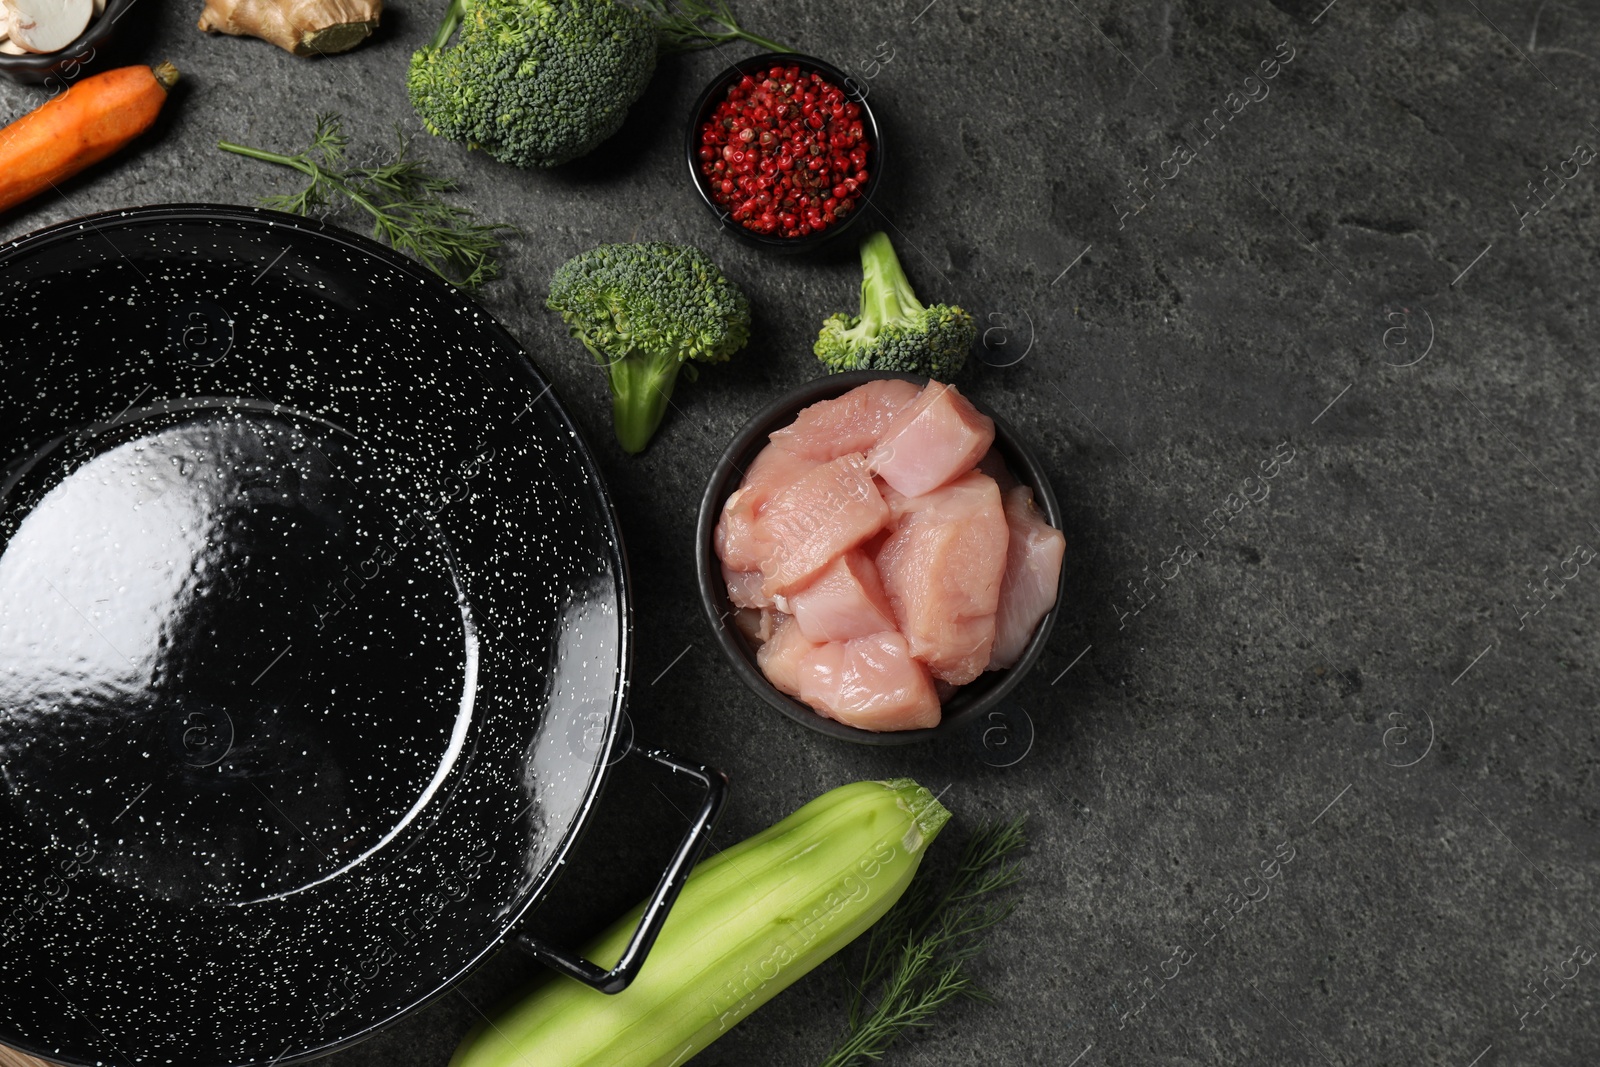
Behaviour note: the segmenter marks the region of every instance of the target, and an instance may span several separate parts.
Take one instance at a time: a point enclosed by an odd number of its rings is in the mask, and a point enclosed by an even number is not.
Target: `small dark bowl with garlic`
[[[42,84],[53,94],[64,90],[90,67],[101,61],[116,23],[137,0],[0,0],[0,76],[25,84]]]

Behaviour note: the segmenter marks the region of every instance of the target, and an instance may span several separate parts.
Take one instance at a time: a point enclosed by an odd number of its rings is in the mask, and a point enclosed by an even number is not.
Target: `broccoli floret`
[[[631,104],[642,94],[656,66],[658,26],[650,16],[613,0],[454,0],[434,42],[413,54],[406,82],[411,102],[429,132],[484,149],[492,158],[521,167],[554,166],[586,154],[619,129]],[[459,22],[461,35],[453,47],[445,47]]]
[[[688,361],[725,362],[748,341],[751,318],[749,300],[704,253],[693,247],[660,242],[603,245],[576,256],[558,268],[552,280],[547,307],[560,313],[572,335],[583,343],[609,375],[616,437],[628,453],[641,453],[661,423],[680,371]]]
[[[860,244],[863,273],[859,314],[838,313],[825,320],[813,351],[831,374],[856,369],[918,374],[946,382],[962,369],[977,332],[973,316],[958,306],[943,304],[924,306],[917,299],[887,235],[877,231]]]

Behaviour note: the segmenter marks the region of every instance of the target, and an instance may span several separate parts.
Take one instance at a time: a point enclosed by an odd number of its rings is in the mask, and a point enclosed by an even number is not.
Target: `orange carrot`
[[[178,77],[177,68],[164,61],[155,67],[131,66],[107,71],[87,78],[0,130],[0,211],[5,211],[116,152],[152,125]]]

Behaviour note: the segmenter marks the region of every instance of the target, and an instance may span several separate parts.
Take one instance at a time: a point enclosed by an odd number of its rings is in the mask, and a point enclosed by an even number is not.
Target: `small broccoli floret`
[[[925,307],[918,301],[888,237],[880,231],[863,240],[861,247],[863,274],[859,314],[840,313],[826,319],[813,350],[831,374],[858,369],[918,374],[946,382],[963,368],[976,334],[976,324],[971,314],[954,305],[938,304]]]
[[[643,450],[662,421],[680,371],[688,361],[724,362],[747,343],[751,320],[749,299],[697,248],[661,242],[603,245],[578,255],[559,267],[552,280],[547,306],[560,314],[574,337],[580,340],[609,375],[616,435],[623,448],[632,454]]]
[[[656,66],[658,27],[650,16],[613,0],[453,0],[435,41],[413,54],[406,82],[411,102],[429,132],[484,149],[492,158],[521,167],[554,166],[586,154],[620,128],[629,107],[643,92]],[[455,46],[445,47],[459,22],[460,34]]]

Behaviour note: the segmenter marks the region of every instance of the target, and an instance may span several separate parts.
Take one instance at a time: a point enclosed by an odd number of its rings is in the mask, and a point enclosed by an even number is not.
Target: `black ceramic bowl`
[[[698,519],[696,565],[703,607],[718,641],[742,679],[770,705],[809,728],[832,737],[868,745],[901,745],[953,734],[995,706],[1014,689],[1040,657],[1058,612],[1060,600],[1040,623],[1016,665],[1006,670],[985,673],[944,703],[941,725],[926,729],[880,733],[860,729],[827,718],[775,688],[758,669],[754,652],[733,623],[734,608],[729,599],[713,544],[713,533],[723,506],[772,432],[789,424],[803,407],[836,397],[868,381],[898,377],[922,386],[928,379],[911,375],[861,371],[832,375],[810,381],[779,398],[749,420],[721,456],[703,496]],[[994,420],[997,446],[1017,480],[1032,488],[1037,503],[1050,525],[1061,529],[1060,508],[1043,467],[1008,423],[974,399],[977,409]]]
[[[845,72],[817,58],[795,53],[764,53],[737,62],[712,79],[693,108],[685,139],[687,164],[691,182],[701,198],[726,233],[751,246],[780,253],[792,253],[815,250],[851,229],[870,206],[882,179],[885,157],[882,130],[867,100],[866,87]],[[746,75],[778,65],[797,65],[804,71],[814,71],[845,91],[848,99],[861,107],[863,126],[870,143],[868,165],[869,179],[853,211],[842,220],[817,233],[793,238],[758,233],[733,220],[731,213],[713,198],[708,178],[700,172],[700,132],[717,106],[724,100],[729,89]]]
[[[138,0],[108,0],[105,11],[91,21],[83,33],[61,51],[44,54],[12,55],[0,54],[0,75],[18,83],[44,85],[54,93],[64,90],[86,70],[102,61],[102,55],[111,39],[117,22]]]

